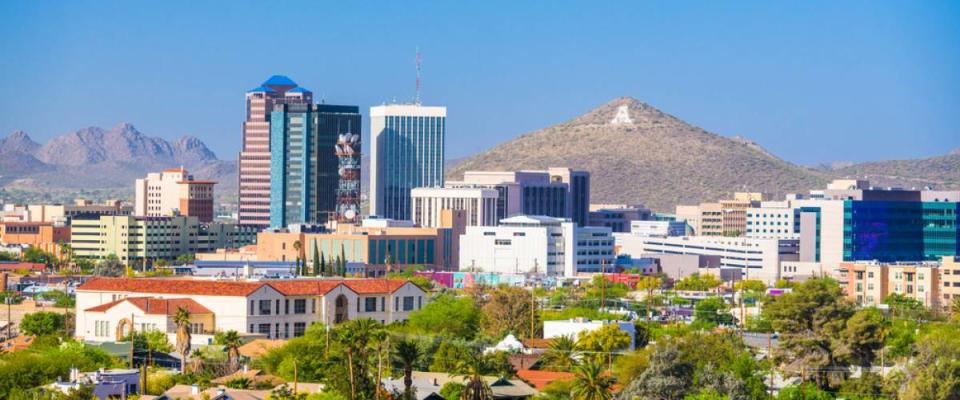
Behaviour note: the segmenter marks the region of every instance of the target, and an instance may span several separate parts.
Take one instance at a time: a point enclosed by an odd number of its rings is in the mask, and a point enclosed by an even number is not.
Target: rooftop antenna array
[[[419,106],[421,103],[421,94],[420,96],[421,89],[421,56],[420,51],[418,46],[416,52],[416,59],[415,57],[416,65],[416,85],[415,104]]]

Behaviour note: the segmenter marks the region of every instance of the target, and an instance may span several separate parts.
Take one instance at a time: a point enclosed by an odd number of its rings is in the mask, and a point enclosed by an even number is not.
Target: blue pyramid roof
[[[281,75],[272,76],[261,85],[264,86],[297,86],[297,84],[289,78],[285,76]]]
[[[247,91],[247,93],[262,92],[275,92],[275,90],[268,87],[262,86],[258,87]]]
[[[302,87],[298,87],[287,91],[290,93],[312,93],[311,91]]]

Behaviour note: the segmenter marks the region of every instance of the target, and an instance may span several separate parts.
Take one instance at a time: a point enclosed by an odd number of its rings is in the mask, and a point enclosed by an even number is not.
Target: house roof
[[[281,346],[287,342],[285,340],[255,339],[238,347],[238,352],[243,356],[251,358],[257,358],[262,355],[275,348]]]
[[[144,293],[177,294],[220,296],[247,296],[262,287],[265,283],[259,282],[212,281],[202,280],[154,278],[93,278],[78,287],[77,290],[89,291],[131,292]]]
[[[273,75],[261,84],[263,86],[297,86],[297,84],[291,79],[286,76],[282,75]]]
[[[34,337],[27,335],[21,335],[5,341],[0,341],[0,352],[16,352],[30,347],[33,343]]]
[[[123,302],[128,302],[136,307],[148,315],[175,315],[178,309],[182,307],[192,314],[210,314],[213,312],[190,298],[165,299],[146,297],[135,297],[133,298],[126,298],[115,301],[90,308],[84,311],[97,312],[104,312]]]
[[[268,282],[267,284],[286,296],[309,295],[322,295],[329,292],[342,283],[342,281],[336,280],[322,280],[312,279],[308,280],[302,279],[297,279],[293,280],[281,280]]]
[[[356,280],[344,280],[343,283],[354,291],[359,294],[388,293],[393,293],[410,281],[405,280],[391,279],[358,279]]]
[[[546,371],[525,369],[523,370],[517,370],[516,374],[520,378],[532,385],[538,390],[542,390],[546,386],[554,381],[560,381],[573,379],[576,374],[569,372]]]
[[[268,286],[287,296],[306,295],[324,295],[341,284],[359,294],[393,293],[410,281],[395,279],[350,279],[342,280],[320,279],[299,279],[252,282],[223,281],[159,278],[94,278],[76,288],[80,291],[99,291],[174,294],[220,296],[246,296],[264,286]]]

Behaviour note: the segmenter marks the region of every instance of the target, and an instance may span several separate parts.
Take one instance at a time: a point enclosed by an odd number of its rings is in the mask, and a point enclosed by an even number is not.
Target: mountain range
[[[196,178],[219,181],[217,191],[232,194],[236,189],[236,162],[220,160],[199,138],[188,136],[172,141],[145,135],[128,122],[109,129],[90,127],[67,133],[53,138],[42,145],[36,142],[26,132],[16,131],[0,141],[0,186],[7,190],[34,193],[51,191],[56,192],[100,189],[115,191],[119,194],[133,194],[133,179],[143,177],[146,173],[184,165]]]
[[[521,170],[564,166],[591,171],[591,203],[644,204],[658,211],[671,211],[676,204],[691,204],[725,198],[735,191],[757,191],[778,195],[821,188],[831,179],[841,177],[867,178],[875,185],[910,188],[931,187],[942,189],[960,189],[960,151],[930,158],[859,163],[839,162],[817,168],[805,167],[782,160],[747,138],[723,136],[695,126],[633,98],[623,96],[568,121],[526,134],[469,157],[447,161],[447,179],[459,180],[466,170]],[[65,200],[80,196],[133,197],[133,180],[147,173],[183,165],[197,178],[217,180],[216,194],[221,201],[235,200],[237,186],[237,161],[220,160],[199,138],[188,136],[172,141],[145,135],[128,122],[109,129],[90,127],[60,135],[41,145],[24,132],[16,131],[0,141],[0,201]],[[368,171],[368,158],[363,157],[364,176]]]
[[[591,203],[644,204],[658,211],[672,211],[676,204],[694,204],[728,197],[734,191],[758,191],[778,196],[790,192],[802,192],[823,187],[831,179],[839,177],[864,177],[882,185],[909,187],[935,186],[939,188],[960,188],[960,155],[955,154],[919,160],[887,161],[851,165],[833,169],[818,169],[801,166],[782,160],[747,138],[722,136],[695,126],[633,98],[623,96],[569,121],[528,133],[458,162],[448,170],[447,179],[459,180],[467,170],[516,170],[566,166],[591,172]]]

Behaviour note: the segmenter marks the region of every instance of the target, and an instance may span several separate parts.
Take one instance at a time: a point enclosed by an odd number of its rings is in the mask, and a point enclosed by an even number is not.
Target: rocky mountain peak
[[[27,133],[21,130],[18,130],[13,132],[5,138],[0,141],[0,152],[8,153],[15,152],[30,155],[34,154],[40,147]]]

